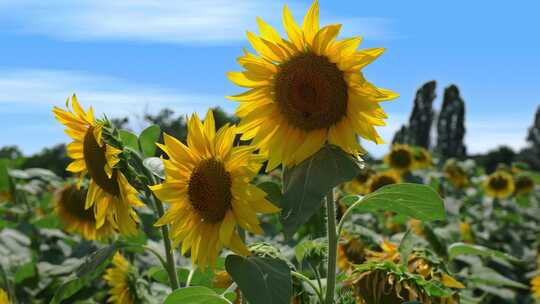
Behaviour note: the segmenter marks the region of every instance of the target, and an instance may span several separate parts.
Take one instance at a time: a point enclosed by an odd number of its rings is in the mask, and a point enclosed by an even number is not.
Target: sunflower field
[[[237,103],[236,120],[224,121],[221,114],[210,108],[204,117],[193,114],[186,118],[186,136],[178,136],[156,123],[136,134],[106,116],[95,116],[90,101],[77,99],[75,94],[51,110],[57,122],[65,128],[67,162],[60,172],[43,168],[21,166],[23,158],[0,158],[0,304],[30,303],[301,304],[409,304],[540,303],[540,174],[532,162],[467,157],[463,143],[463,114],[458,104],[439,112],[437,148],[428,149],[433,112],[412,115],[410,125],[401,128],[383,159],[371,158],[361,145],[363,141],[384,143],[376,128],[382,128],[391,120],[380,103],[397,98],[399,94],[371,83],[361,71],[383,54],[384,48],[360,49],[361,37],[338,40],[341,24],[319,25],[319,6],[315,0],[299,24],[285,5],[282,16],[284,35],[258,17],[259,34],[246,33],[253,52],[246,50],[237,60],[239,69],[226,75],[240,89],[227,98]],[[540,126],[529,136],[540,144]]]

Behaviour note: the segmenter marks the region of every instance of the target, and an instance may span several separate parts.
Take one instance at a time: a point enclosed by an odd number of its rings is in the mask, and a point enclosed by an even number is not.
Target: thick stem
[[[170,239],[169,236],[169,230],[168,225],[161,226],[161,230],[163,238],[167,264],[167,271],[171,285],[172,290],[175,290],[179,288],[179,284],[178,279],[176,272],[175,262]],[[161,201],[154,197],[154,202],[159,218],[161,218],[164,214],[164,210],[163,205]]]
[[[337,246],[338,242],[337,238],[336,223],[335,206],[333,188],[326,197],[327,223],[328,249],[327,279],[326,300],[326,304],[333,304],[334,302],[335,285],[336,277],[337,251]]]

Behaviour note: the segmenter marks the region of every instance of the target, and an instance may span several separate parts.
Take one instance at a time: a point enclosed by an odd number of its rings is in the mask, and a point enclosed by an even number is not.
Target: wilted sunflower
[[[344,188],[348,193],[359,194],[366,194],[367,192],[368,186],[368,182],[371,176],[375,174],[374,170],[370,168],[363,168],[360,172],[354,179],[350,181],[345,184]]]
[[[339,243],[337,251],[337,264],[339,268],[343,271],[350,269],[351,264],[362,264],[365,260],[365,246],[361,240],[357,238],[350,236],[346,236],[344,242]]]
[[[103,278],[105,279],[109,287],[109,296],[107,302],[117,304],[131,304],[135,303],[136,295],[134,288],[134,283],[130,274],[130,267],[129,263],[118,251],[114,256],[112,261],[113,267],[108,268]]]
[[[366,259],[369,261],[378,261],[376,262],[389,261],[395,262],[399,261],[400,255],[398,251],[398,246],[385,239],[380,245],[382,251],[374,251],[366,249]]]
[[[455,159],[450,159],[446,161],[446,162],[443,168],[443,173],[445,177],[454,187],[458,188],[462,188],[468,185],[469,179],[468,181],[468,176],[465,170],[459,165]]]
[[[380,172],[370,177],[367,187],[367,193],[371,193],[377,190],[382,187],[387,185],[399,183],[401,182],[401,178],[399,174],[395,171],[391,170],[385,170],[387,171]]]
[[[84,209],[87,192],[85,189],[80,188],[73,184],[69,184],[59,189],[55,192],[54,199],[55,211],[68,232],[76,232],[80,234],[85,238],[91,240],[106,238],[113,234],[113,226],[106,217],[104,224],[100,228],[96,228],[96,221],[94,213],[94,209]]]
[[[414,169],[423,169],[431,167],[433,163],[432,156],[430,152],[426,149],[422,147],[416,147],[414,150],[414,166],[413,164]]]
[[[407,172],[411,170],[415,164],[414,154],[414,150],[410,146],[401,144],[394,144],[391,149],[389,153],[385,156],[384,161],[389,167],[401,173]]]
[[[188,122],[187,146],[171,136],[164,134],[165,145],[158,145],[168,156],[170,160],[164,160],[166,179],[163,184],[151,187],[158,198],[170,204],[170,208],[156,224],[158,226],[171,224],[171,236],[175,245],[182,243],[182,255],[190,249],[192,261],[203,268],[207,265],[213,266],[222,247],[227,247],[242,255],[248,255],[249,252],[235,228],[237,224],[244,229],[255,234],[263,234],[256,213],[272,213],[280,210],[265,199],[266,193],[250,183],[260,168],[264,158],[251,152],[255,149],[251,146],[232,147],[236,129],[227,125],[216,132],[213,111],[208,111],[203,125],[195,113]]]
[[[66,170],[80,175],[81,181],[87,173],[91,177],[85,204],[85,209],[93,206],[96,219],[96,228],[101,228],[107,220],[111,221],[121,234],[136,234],[138,217],[132,206],[143,206],[137,196],[137,191],[131,186],[122,172],[115,167],[119,161],[119,155],[122,151],[106,143],[103,138],[104,122],[95,120],[92,107],[86,113],[78,102],[74,94],[71,100],[74,112],[54,107],[53,111],[56,119],[66,126],[66,132],[74,141],[67,145],[67,155],[74,160],[69,164]]]
[[[535,186],[535,182],[529,175],[525,174],[518,174],[514,179],[515,190],[514,190],[516,195],[526,195],[530,193],[534,190]]]
[[[11,303],[8,296],[7,292],[4,289],[0,288],[0,304],[9,304]]]
[[[509,197],[514,191],[514,182],[512,176],[508,173],[502,170],[498,170],[488,176],[484,182],[484,188],[488,196],[499,199],[503,199]]]
[[[387,116],[378,103],[396,98],[398,94],[386,89],[376,87],[364,78],[361,69],[368,65],[383,53],[383,48],[357,50],[361,41],[360,37],[336,40],[342,25],[334,24],[319,28],[319,7],[316,0],[307,13],[301,28],[294,20],[287,6],[284,7],[283,24],[289,40],[282,38],[276,30],[258,17],[260,37],[248,31],[247,37],[257,54],[247,52],[237,60],[246,71],[228,73],[228,78],[236,84],[250,91],[228,98],[241,102],[235,114],[240,118],[239,132],[243,133],[242,139],[253,139],[253,143],[269,156],[268,172],[281,163],[287,166],[292,166],[304,160],[316,152],[327,142],[341,147],[344,151],[355,154],[362,151],[357,139],[357,135],[377,143],[383,142],[373,126],[384,126]]]

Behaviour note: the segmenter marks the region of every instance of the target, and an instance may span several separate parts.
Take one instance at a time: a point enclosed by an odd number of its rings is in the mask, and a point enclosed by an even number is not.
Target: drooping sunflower
[[[130,274],[130,267],[129,263],[118,251],[114,256],[112,262],[113,266],[107,269],[103,277],[109,287],[109,296],[107,302],[115,304],[131,304],[136,303],[137,298],[133,280]]]
[[[0,288],[0,304],[9,304],[11,303],[8,296],[7,292],[4,289]]]
[[[469,181],[467,173],[458,162],[454,159],[450,159],[445,162],[443,169],[443,173],[445,177],[454,187],[459,188],[463,188],[468,185]]]
[[[104,224],[97,228],[94,212],[93,208],[85,209],[85,202],[87,194],[87,191],[73,184],[69,184],[57,190],[53,198],[55,207],[55,211],[68,232],[75,232],[80,234],[85,238],[89,240],[103,239],[111,236],[114,232],[112,223],[106,217]]]
[[[414,166],[413,164],[414,169],[423,169],[431,167],[433,163],[432,156],[430,152],[426,149],[422,147],[415,147],[414,152]]]
[[[225,126],[216,132],[213,114],[210,110],[206,116],[203,125],[195,113],[188,122],[187,146],[171,136],[164,134],[165,145],[158,145],[168,156],[170,160],[164,160],[166,179],[164,183],[151,188],[158,198],[171,205],[165,214],[155,225],[171,224],[171,236],[175,245],[182,243],[182,255],[190,249],[192,261],[203,268],[207,265],[213,267],[221,248],[226,247],[242,255],[248,255],[249,251],[241,240],[236,228],[237,224],[244,229],[255,234],[263,234],[256,213],[274,213],[280,210],[265,199],[266,193],[250,183],[257,174],[265,158],[260,155],[253,154],[254,147],[250,146],[232,147],[236,129],[231,126]]]
[[[384,161],[389,167],[401,173],[404,173],[409,171],[413,168],[415,164],[414,151],[410,146],[401,144],[394,144],[391,149],[389,153],[385,156]]]
[[[515,190],[514,191],[516,195],[527,195],[533,191],[535,187],[535,181],[527,174],[520,173],[515,176],[514,179]]]
[[[502,170],[497,170],[486,178],[484,182],[484,188],[488,196],[499,199],[503,199],[509,197],[513,193],[515,188],[514,183],[512,176],[508,173]]]
[[[401,182],[401,178],[400,174],[395,171],[391,170],[385,170],[387,171],[380,172],[370,177],[367,187],[367,193],[371,193],[377,190],[382,187],[387,185],[399,183]]]
[[[384,142],[373,126],[384,126],[387,116],[378,103],[396,98],[398,94],[386,89],[378,88],[366,80],[360,71],[383,53],[383,48],[357,50],[361,41],[360,37],[336,40],[341,27],[338,23],[319,28],[319,7],[316,0],[307,12],[301,28],[294,20],[287,6],[284,7],[283,24],[289,40],[282,38],[274,28],[258,18],[260,37],[248,31],[248,39],[257,54],[247,52],[237,60],[246,71],[228,73],[228,78],[236,84],[250,90],[241,94],[228,97],[241,103],[235,114],[241,119],[239,130],[244,140],[253,139],[253,144],[269,157],[268,172],[282,163],[286,166],[292,166],[304,160],[319,150],[326,142],[337,145],[347,152],[354,154],[363,151],[357,140],[357,135],[377,143]]]
[[[358,194],[366,194],[368,189],[368,182],[371,176],[375,174],[374,170],[370,168],[363,168],[357,176],[352,180],[346,183],[343,189],[349,193]]]
[[[103,136],[104,122],[95,119],[91,106],[86,113],[78,102],[74,94],[71,100],[74,112],[54,107],[53,112],[57,120],[67,127],[65,131],[73,140],[67,147],[67,155],[74,160],[68,166],[65,170],[80,175],[81,181],[88,173],[90,181],[85,203],[85,209],[93,206],[96,219],[96,228],[98,229],[105,224],[107,218],[121,234],[134,234],[137,230],[138,216],[131,206],[140,206],[144,204],[139,200],[137,190],[131,186],[126,178],[116,166],[120,162],[119,155],[122,151],[106,143]]]

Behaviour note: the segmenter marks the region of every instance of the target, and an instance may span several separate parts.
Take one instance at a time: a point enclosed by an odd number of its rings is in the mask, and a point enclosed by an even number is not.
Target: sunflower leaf
[[[158,141],[161,134],[161,128],[157,125],[152,125],[142,131],[139,137],[139,143],[144,156],[147,157],[151,157],[155,156],[156,148],[157,148],[156,143]]]
[[[321,207],[324,196],[328,193],[336,186],[347,181],[351,180],[360,173],[361,167],[357,159],[341,150],[338,146],[326,145],[311,157],[294,167],[285,169],[283,176],[283,193],[281,221],[284,227],[284,232],[287,237],[291,237],[301,225],[307,222],[314,213]]]
[[[290,304],[293,293],[290,269],[286,262],[280,259],[253,256],[249,257],[243,257],[236,255],[230,255],[226,257],[225,265],[226,269],[250,303],[265,304]]]
[[[193,286],[190,287],[178,289],[169,294],[165,300],[163,304],[174,304],[178,303],[189,304],[230,304],[231,302],[214,291],[206,287],[200,286]]]
[[[448,248],[449,258],[452,259],[460,255],[471,255],[484,256],[497,257],[511,262],[518,263],[522,261],[517,258],[505,253],[482,246],[478,245],[468,244],[459,242],[451,244]]]
[[[119,135],[121,139],[123,145],[129,147],[134,150],[136,151],[140,151],[138,139],[136,135],[128,131],[124,130],[119,130]]]

